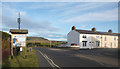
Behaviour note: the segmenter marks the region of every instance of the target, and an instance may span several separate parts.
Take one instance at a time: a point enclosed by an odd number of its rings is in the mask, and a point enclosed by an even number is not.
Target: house
[[[72,28],[72,29],[67,35],[68,46],[79,46],[81,48],[91,48],[89,49],[94,48],[118,48],[118,33],[112,33],[112,30],[108,30],[108,32],[102,32],[96,31],[96,28],[92,28],[91,30],[84,30],[76,29],[74,25]]]

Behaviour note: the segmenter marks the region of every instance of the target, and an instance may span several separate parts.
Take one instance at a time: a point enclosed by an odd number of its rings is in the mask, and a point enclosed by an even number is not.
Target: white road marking
[[[53,60],[52,60],[45,54],[43,54],[40,50],[39,52],[48,62],[52,67],[58,67],[56,68],[61,69],[58,65],[53,62]]]
[[[60,49],[54,49],[50,48],[49,50],[61,51],[68,51],[70,50]]]

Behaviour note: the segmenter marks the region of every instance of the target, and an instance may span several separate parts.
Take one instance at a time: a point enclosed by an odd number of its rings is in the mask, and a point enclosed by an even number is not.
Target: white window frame
[[[99,47],[100,45],[100,41],[96,41],[96,46]]]

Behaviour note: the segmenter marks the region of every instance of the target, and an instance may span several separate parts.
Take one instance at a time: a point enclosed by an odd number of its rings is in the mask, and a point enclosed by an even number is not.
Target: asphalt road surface
[[[45,48],[33,47],[34,50],[36,50],[37,58],[38,56],[39,67],[59,67],[57,68],[62,67],[118,67],[118,60],[117,56],[111,55],[109,55],[111,54],[106,52],[108,51],[104,52],[107,54],[103,54],[104,51],[98,50],[100,49],[96,50],[76,50],[66,49],[50,48]]]

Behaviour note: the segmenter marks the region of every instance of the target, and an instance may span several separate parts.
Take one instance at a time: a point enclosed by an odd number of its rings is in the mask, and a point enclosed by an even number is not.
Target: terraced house
[[[81,48],[90,48],[88,49],[95,48],[118,48],[118,33],[112,33],[112,30],[108,30],[108,32],[102,32],[96,31],[96,28],[92,28],[91,30],[84,30],[76,29],[74,25],[72,28],[72,29],[67,35],[68,46],[79,46]]]

